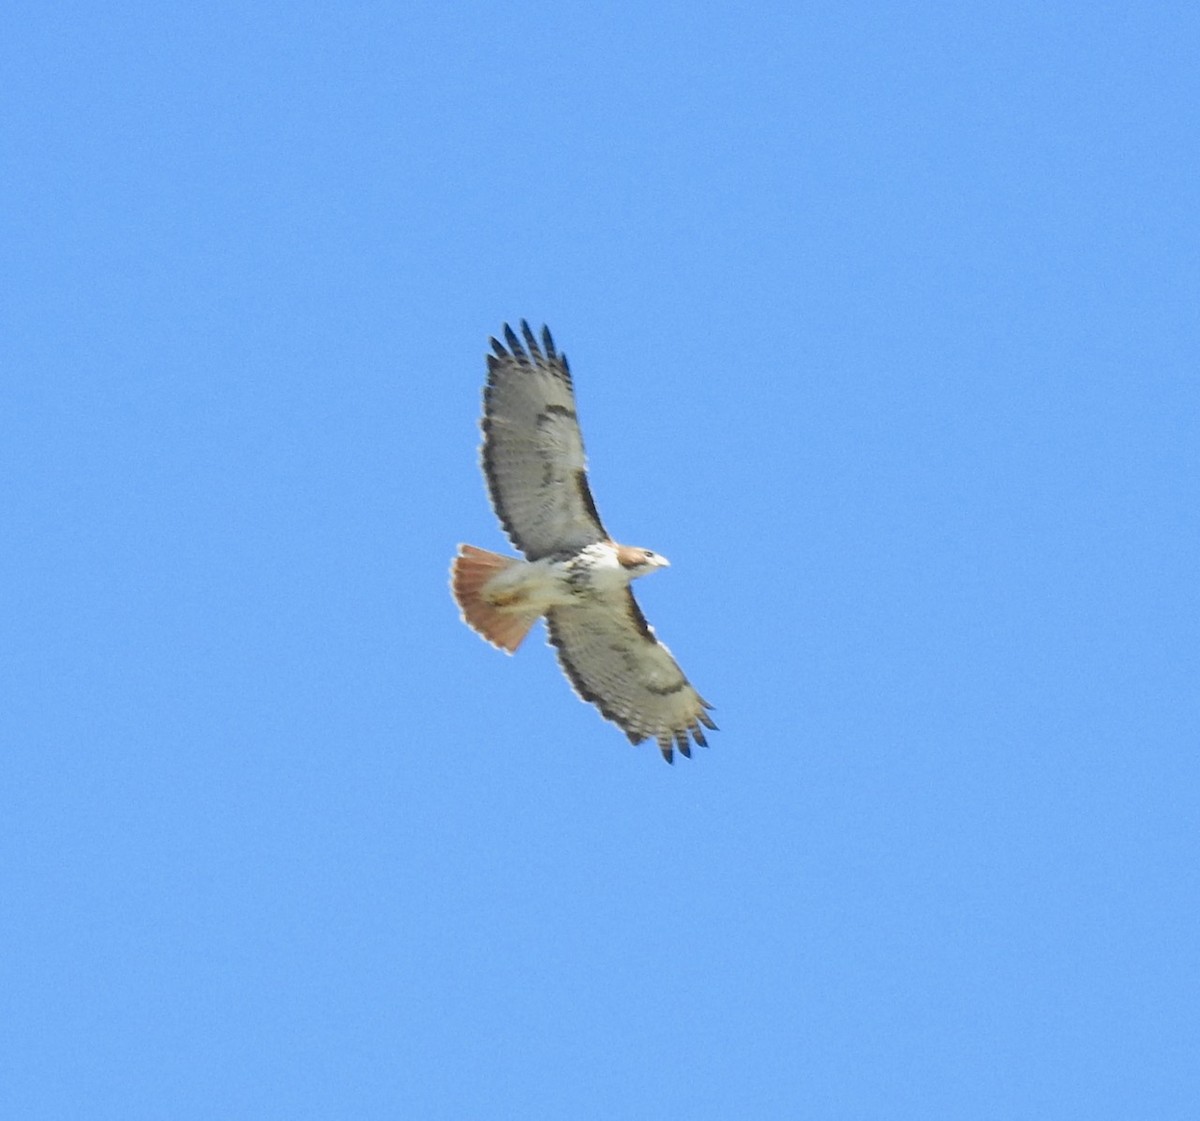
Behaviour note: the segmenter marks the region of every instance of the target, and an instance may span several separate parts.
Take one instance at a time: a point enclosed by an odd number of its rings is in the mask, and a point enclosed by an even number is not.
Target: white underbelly
[[[568,578],[569,573],[564,563],[546,559],[532,562],[519,561],[492,578],[485,587],[484,596],[500,610],[524,614],[533,612],[542,613],[556,606],[566,606],[578,601],[577,593],[573,591]]]

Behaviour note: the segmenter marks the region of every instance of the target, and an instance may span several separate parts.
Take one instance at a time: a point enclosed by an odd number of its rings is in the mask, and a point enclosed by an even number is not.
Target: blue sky
[[[1200,85],[1193,4],[480,5],[9,5],[2,23],[0,393],[4,703],[0,708],[0,1114],[16,1118],[1192,1118],[1200,1092],[1200,690],[1200,387]],[[673,566],[638,585],[644,611],[717,711],[712,747],[669,768],[575,699],[539,636],[508,660],[459,624],[445,581],[456,542],[503,547],[476,464],[486,337],[521,317],[549,324],[573,365],[598,508],[615,536],[665,553]]]

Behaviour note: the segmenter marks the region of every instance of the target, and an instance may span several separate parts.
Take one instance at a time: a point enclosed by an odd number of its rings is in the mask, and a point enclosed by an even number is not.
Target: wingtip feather
[[[521,330],[526,344],[531,355],[537,360],[542,360],[543,356],[536,337],[527,320],[522,319],[520,323]]]
[[[520,360],[527,359],[525,353],[520,341],[511,326],[507,322],[503,326],[503,332],[510,351],[512,356]]]

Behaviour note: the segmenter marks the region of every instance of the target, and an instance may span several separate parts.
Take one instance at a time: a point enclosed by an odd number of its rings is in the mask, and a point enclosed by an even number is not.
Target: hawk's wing
[[[605,717],[618,725],[635,744],[648,737],[655,738],[666,760],[671,763],[673,747],[690,757],[690,737],[702,746],[707,746],[701,726],[717,729],[707,712],[711,706],[693,688],[666,647],[656,637],[639,608],[629,588],[610,598],[589,600],[577,606],[552,608],[546,615],[550,641],[556,648],[561,666],[582,699],[595,703]]]
[[[531,561],[564,550],[573,550],[607,539],[588,487],[584,451],[576,415],[573,388],[566,358],[556,352],[549,330],[543,327],[543,350],[525,320],[521,322],[525,347],[506,323],[504,330],[507,347],[493,337],[484,402],[482,462],[494,509],[510,539]]]

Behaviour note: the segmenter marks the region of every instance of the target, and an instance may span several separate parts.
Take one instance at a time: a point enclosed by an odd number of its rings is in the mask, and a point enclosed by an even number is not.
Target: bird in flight
[[[557,351],[548,328],[543,327],[540,343],[524,320],[520,323],[523,342],[506,323],[503,343],[492,337],[484,399],[482,465],[494,510],[513,545],[524,554],[524,560],[461,544],[451,568],[451,587],[465,622],[488,642],[510,654],[516,650],[537,619],[543,616],[561,667],[578,695],[620,727],[634,744],[653,737],[668,764],[675,750],[690,758],[692,740],[706,747],[703,728],[717,729],[707,711],[713,707],[697,693],[643,615],[629,587],[633,580],[668,565],[667,559],[647,549],[619,544],[604,530],[589,487],[572,381],[566,357]]]

